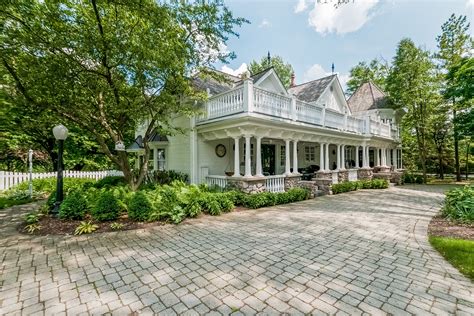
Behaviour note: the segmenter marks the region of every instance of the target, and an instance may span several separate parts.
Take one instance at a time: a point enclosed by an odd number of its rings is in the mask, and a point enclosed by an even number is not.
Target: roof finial
[[[272,66],[271,65],[271,56],[269,50],[268,52],[267,59],[268,67]]]
[[[332,74],[334,74],[335,68],[334,61],[332,64]]]

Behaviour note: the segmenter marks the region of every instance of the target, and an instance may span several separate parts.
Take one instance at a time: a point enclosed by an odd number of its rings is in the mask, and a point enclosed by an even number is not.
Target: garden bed
[[[449,220],[440,216],[435,216],[431,221],[429,225],[428,232],[430,236],[448,237],[455,238],[459,238],[463,239],[474,240],[474,224],[469,224],[457,223]]]

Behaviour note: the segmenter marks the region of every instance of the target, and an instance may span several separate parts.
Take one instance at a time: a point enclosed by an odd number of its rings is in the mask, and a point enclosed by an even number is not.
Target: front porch
[[[282,128],[276,129],[252,126],[248,127],[239,126],[238,128],[230,127],[221,131],[214,129],[210,132],[201,131],[200,135],[204,138],[209,150],[216,148],[225,144],[230,149],[225,151],[225,156],[211,165],[201,166],[201,181],[209,185],[223,188],[230,187],[237,188],[248,193],[256,193],[265,191],[274,192],[282,192],[296,186],[302,186],[310,188],[316,195],[320,189],[329,194],[331,185],[337,183],[345,181],[354,181],[376,177],[392,178],[392,172],[401,168],[401,151],[394,147],[398,144],[389,144],[385,141],[380,141],[363,139],[357,140],[352,138],[333,135],[319,135],[314,133],[302,133],[286,131]],[[232,137],[219,137],[224,135]],[[213,155],[209,153],[204,156]]]

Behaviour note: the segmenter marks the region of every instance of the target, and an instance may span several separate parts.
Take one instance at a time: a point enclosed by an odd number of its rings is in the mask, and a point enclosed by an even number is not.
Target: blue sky
[[[474,14],[474,0],[357,0],[337,9],[331,4],[317,4],[317,0],[226,0],[226,4],[236,15],[247,18],[251,23],[239,29],[240,38],[232,38],[227,44],[228,49],[234,51],[238,57],[227,65],[218,65],[218,68],[228,72],[238,72],[244,68],[243,64],[266,55],[268,50],[273,55],[279,55],[293,66],[296,76],[296,82],[299,83],[318,78],[330,73],[332,61],[342,82],[346,81],[351,67],[362,61],[376,58],[392,59],[398,42],[403,38],[408,37],[412,39],[420,46],[432,51],[436,49],[436,37],[441,31],[441,26],[452,13],[467,15],[472,25]]]

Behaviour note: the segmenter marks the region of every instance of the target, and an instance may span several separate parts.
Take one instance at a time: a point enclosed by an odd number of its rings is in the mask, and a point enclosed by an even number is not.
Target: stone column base
[[[359,180],[371,180],[373,176],[373,172],[372,168],[361,168],[357,170],[357,175]]]
[[[259,177],[257,178],[234,178],[236,179],[230,178],[228,179],[228,183],[229,187],[236,189],[245,193],[252,194],[258,193],[266,191],[265,180],[265,178]]]
[[[338,181],[339,183],[342,182],[348,181],[348,172],[349,174],[348,170],[339,170],[338,173]]]
[[[377,172],[378,173],[387,173],[391,171],[391,167],[387,166],[379,166]]]
[[[285,177],[284,182],[285,191],[287,191],[292,188],[297,187],[298,187],[298,182],[302,181],[301,180],[301,175],[299,174],[295,175],[289,175]]]
[[[313,178],[314,183],[316,184],[320,191],[321,191],[325,194],[332,194],[332,190],[331,187],[332,183],[332,179],[323,179]]]
[[[323,179],[332,180],[332,171],[318,171],[314,173],[314,177],[313,180],[319,179]]]

